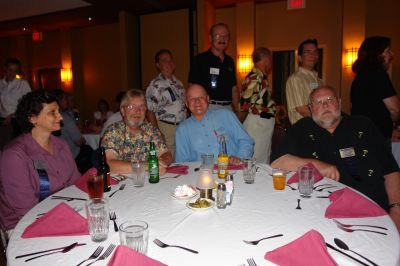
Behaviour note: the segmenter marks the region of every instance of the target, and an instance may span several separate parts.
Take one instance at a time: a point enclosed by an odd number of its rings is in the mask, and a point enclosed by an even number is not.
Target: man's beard
[[[329,128],[330,128],[340,120],[340,112],[339,110],[336,112],[330,111],[330,113],[334,116],[332,117],[323,119],[321,117],[323,114],[319,115],[321,116],[319,117],[316,117],[313,113],[312,116],[313,121],[321,127],[326,129]]]
[[[128,120],[127,122],[128,126],[134,127],[138,127],[142,125],[144,121],[145,120],[139,121]]]

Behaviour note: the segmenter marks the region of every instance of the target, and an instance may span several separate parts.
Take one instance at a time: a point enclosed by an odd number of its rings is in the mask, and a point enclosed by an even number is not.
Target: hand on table
[[[234,164],[239,164],[241,163],[241,159],[239,157],[233,156],[229,156],[229,160],[228,163],[231,164],[236,165]]]
[[[318,160],[314,160],[316,161],[311,162],[315,165],[322,175],[322,176],[327,177],[336,181],[339,181],[340,179],[340,174],[336,166],[329,164]]]

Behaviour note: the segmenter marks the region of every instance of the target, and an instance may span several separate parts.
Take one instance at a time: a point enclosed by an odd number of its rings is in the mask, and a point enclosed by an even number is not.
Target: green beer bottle
[[[154,142],[150,142],[150,147],[148,159],[148,164],[149,178],[149,182],[152,183],[158,183],[159,181],[159,170],[158,159],[155,148]]]

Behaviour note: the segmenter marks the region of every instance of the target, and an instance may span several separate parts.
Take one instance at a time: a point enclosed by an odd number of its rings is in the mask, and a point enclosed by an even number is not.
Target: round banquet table
[[[111,198],[107,196],[120,186],[113,186],[111,192],[105,193],[105,197],[110,200],[110,209],[116,212],[118,225],[129,219],[145,220],[149,225],[149,239],[147,256],[172,266],[189,265],[225,265],[229,266],[246,264],[246,258],[254,258],[257,265],[275,265],[264,259],[265,253],[293,241],[313,228],[321,233],[327,242],[335,246],[333,239],[337,237],[347,243],[351,249],[364,255],[379,265],[400,265],[400,245],[399,234],[389,216],[355,219],[338,219],[344,223],[371,224],[388,227],[387,236],[366,232],[345,232],[337,228],[333,221],[323,217],[330,199],[315,197],[328,195],[328,192],[313,192],[312,198],[301,200],[302,210],[295,210],[300,193],[287,188],[283,191],[274,191],[271,177],[266,169],[267,165],[260,165],[254,184],[244,184],[241,171],[234,171],[235,190],[232,205],[224,209],[213,208],[208,210],[195,211],[186,207],[186,201],[176,199],[170,195],[176,186],[184,184],[195,184],[198,173],[193,170],[199,166],[199,162],[189,163],[189,174],[174,178],[161,179],[159,183],[153,184],[146,182],[144,187],[134,187],[130,179],[121,182],[128,185]],[[99,244],[106,248],[110,243],[119,244],[119,235],[114,230],[111,222],[107,241],[99,243],[92,242],[89,235],[83,236],[45,237],[25,239],[20,238],[24,229],[36,219],[37,214],[46,212],[62,201],[48,198],[37,205],[20,220],[11,237],[7,250],[8,265],[75,265],[89,257]],[[22,259],[15,259],[15,256],[31,252],[69,245],[74,242],[87,243],[87,245],[78,247],[67,253],[59,253],[27,262]],[[156,238],[166,243],[184,246],[199,251],[198,255],[176,248],[160,248],[152,242]],[[57,195],[88,198],[86,194],[73,185],[57,193]],[[359,265],[352,260],[335,251],[327,249],[339,265]],[[256,246],[246,244],[241,240],[253,240],[281,233],[285,236],[262,241]],[[66,203],[75,208],[81,207],[80,213],[85,217],[84,201],[74,200]],[[337,185],[337,189],[342,188],[342,184],[325,178],[317,184],[332,183]],[[106,265],[111,255],[106,261],[97,261],[95,265]],[[361,260],[356,254],[348,253]]]

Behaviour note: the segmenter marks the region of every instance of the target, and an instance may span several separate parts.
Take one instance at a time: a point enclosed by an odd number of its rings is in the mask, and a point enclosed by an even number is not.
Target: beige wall
[[[119,26],[116,22],[116,24],[111,24],[87,28],[77,29],[72,33],[72,56],[74,80],[74,91],[76,104],[81,111],[84,119],[93,119],[93,113],[96,109],[97,101],[102,98],[106,99],[112,108],[114,104],[115,95],[122,89],[121,76],[121,63],[119,49],[120,49]]]
[[[146,89],[149,83],[158,73],[155,67],[154,58],[155,53],[160,49],[169,49],[173,54],[176,67],[175,75],[186,87],[189,67],[189,17],[187,8],[182,10],[180,10],[142,16],[140,20],[141,32],[141,59],[142,81],[142,89]]]

